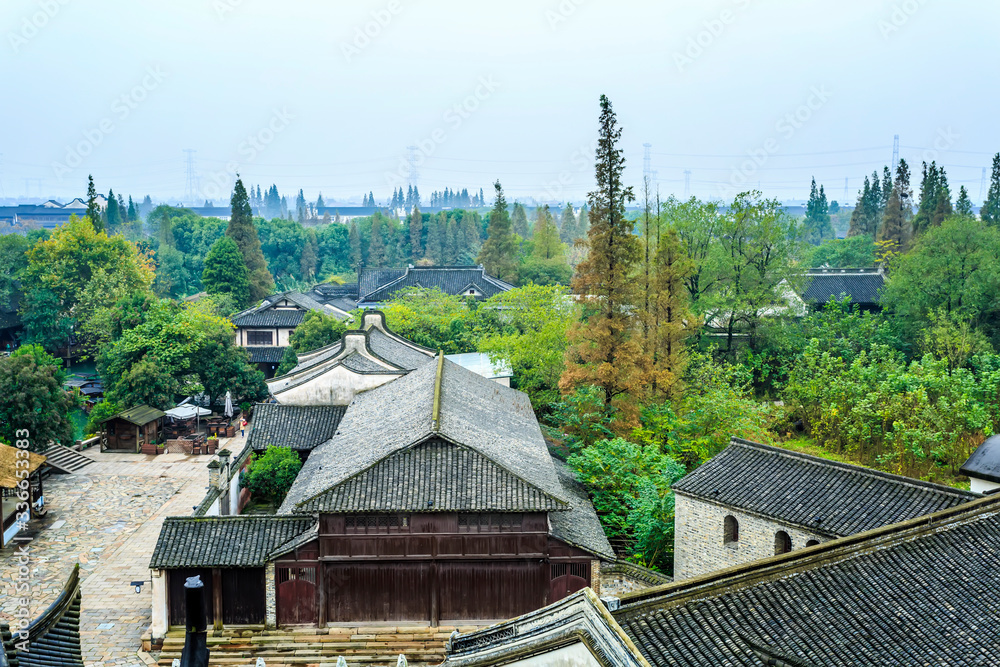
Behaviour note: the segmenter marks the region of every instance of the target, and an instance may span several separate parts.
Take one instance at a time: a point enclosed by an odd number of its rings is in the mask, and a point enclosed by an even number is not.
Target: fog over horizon
[[[945,166],[954,197],[963,184],[978,205],[982,172],[1000,148],[1000,130],[987,110],[998,106],[1000,94],[986,76],[1000,5],[963,0],[945,4],[918,0],[827,3],[749,0],[720,0],[702,3],[577,0],[516,0],[490,5],[442,1],[383,0],[334,4],[311,1],[179,0],[156,9],[123,0],[9,0],[0,6],[0,75],[11,95],[0,111],[0,201],[26,197],[65,200],[85,196],[87,175],[93,174],[99,191],[199,205],[205,200],[227,201],[237,170],[248,185],[275,185],[289,199],[302,187],[308,200],[358,204],[370,190],[380,203],[415,180],[425,203],[436,189],[483,189],[492,202],[491,182],[500,179],[510,201],[581,202],[592,187],[599,95],[607,94],[617,112],[628,162],[624,180],[639,189],[644,173],[644,144],[650,144],[650,168],[661,194],[729,200],[739,190],[755,188],[783,201],[804,200],[814,175],[830,199],[853,205],[864,176],[891,163],[894,134],[918,184],[921,160]]]

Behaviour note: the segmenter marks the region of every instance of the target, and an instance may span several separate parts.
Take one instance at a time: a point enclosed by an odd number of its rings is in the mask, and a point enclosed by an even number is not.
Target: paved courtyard
[[[74,475],[54,475],[45,479],[45,497],[49,512],[43,520],[31,522],[28,534],[35,538],[28,544],[30,551],[32,616],[36,616],[48,606],[59,593],[75,563],[80,562],[82,586],[81,641],[86,667],[112,667],[142,664],[138,652],[142,633],[150,626],[151,592],[148,582],[137,595],[129,582],[149,579],[148,563],[164,517],[190,514],[207,492],[209,456],[189,456],[181,453],[156,456],[86,452],[95,462]],[[0,619],[9,620],[17,602],[11,588],[16,570],[13,545],[0,551]],[[232,438],[219,443],[235,453],[243,449],[244,439]]]

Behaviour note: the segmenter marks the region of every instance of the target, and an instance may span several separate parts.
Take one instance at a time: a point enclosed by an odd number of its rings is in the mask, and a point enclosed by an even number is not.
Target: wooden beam
[[[326,579],[325,574],[326,566],[322,563],[317,562],[317,625],[321,628],[325,628],[327,624],[327,602]]]
[[[223,628],[223,601],[222,578],[222,571],[218,568],[213,568],[212,572],[213,586],[213,605],[214,629],[221,631]]]

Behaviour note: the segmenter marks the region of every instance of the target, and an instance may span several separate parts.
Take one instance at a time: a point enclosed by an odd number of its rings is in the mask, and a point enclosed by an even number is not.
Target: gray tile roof
[[[856,665],[1000,665],[1000,614],[996,613],[1000,590],[1000,498],[987,498],[932,515],[686,581],[623,596],[614,617],[652,665],[759,667],[777,665],[818,667]]]
[[[566,503],[543,492],[473,450],[436,438],[396,452],[342,483],[299,506],[299,511],[320,512],[450,512],[461,511],[526,512],[559,511],[568,508]]]
[[[433,365],[434,357],[419,351],[394,339],[390,336],[377,329],[370,329],[369,334],[369,346],[374,353],[402,368],[412,370],[427,365]]]
[[[232,321],[237,327],[246,328],[266,328],[270,327],[293,328],[298,326],[304,319],[305,311],[296,309],[267,309],[257,312],[252,312],[235,317]]]
[[[444,266],[442,267],[410,267],[394,278],[389,278],[390,274],[385,274],[383,281],[373,286],[375,280],[366,276],[363,269],[359,292],[359,301],[363,303],[377,303],[389,300],[397,291],[410,287],[436,288],[448,294],[457,295],[466,291],[471,287],[475,287],[484,299],[512,289],[513,285],[488,275],[482,266]]]
[[[353,352],[340,360],[340,363],[351,370],[360,373],[378,373],[382,374],[386,373],[388,369],[372,360],[356,352]]]
[[[267,403],[255,405],[248,443],[255,450],[264,450],[270,445],[300,450],[310,450],[333,437],[346,411],[346,406],[301,406]]]
[[[82,598],[79,577],[79,564],[75,564],[62,590],[53,602],[23,630],[29,641],[25,650],[18,649],[17,644],[21,642],[21,638],[13,636],[7,622],[0,622],[0,665],[15,667],[84,667],[79,625]],[[11,593],[15,592],[12,585]]]
[[[735,438],[725,450],[672,486],[675,492],[796,525],[820,534],[843,536],[902,521],[967,502],[980,496],[970,492],[741,440]]]
[[[801,298],[808,303],[824,304],[831,299],[841,300],[846,296],[850,297],[852,303],[872,305],[878,304],[880,300],[879,291],[884,287],[885,275],[875,269],[818,269],[806,274],[804,291]]]
[[[562,500],[564,494],[528,397],[524,394],[481,377],[445,360],[442,373],[439,432],[433,431],[432,416],[437,364],[426,365],[394,381],[356,396],[340,423],[339,434],[315,449],[299,474],[280,511],[289,513],[298,504],[340,484],[389,455],[436,433],[446,439],[473,449],[544,492]]]
[[[553,458],[552,460],[564,491],[564,496],[569,499],[572,508],[567,512],[557,512],[549,514],[552,535],[566,543],[578,547],[607,560],[615,560],[615,554],[606,536],[585,489],[578,481],[572,471],[563,463]]]
[[[298,516],[294,517],[245,515],[220,517],[167,517],[163,524],[149,564],[151,569],[162,569],[192,567],[249,567],[262,566],[274,549],[311,529],[315,524],[314,518]]]
[[[358,297],[373,292],[380,287],[401,277],[406,274],[406,268],[378,268],[364,267],[361,269],[358,286]]]
[[[963,465],[960,470],[961,474],[975,477],[1000,484],[1000,435],[993,435],[981,444]]]
[[[280,363],[283,357],[286,347],[272,346],[250,346],[246,348],[249,354],[249,359],[251,363]]]

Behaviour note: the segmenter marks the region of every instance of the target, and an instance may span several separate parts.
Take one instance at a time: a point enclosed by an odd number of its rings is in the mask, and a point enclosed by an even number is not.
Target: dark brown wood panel
[[[318,568],[314,565],[303,567],[276,567],[276,607],[277,621],[279,625],[302,624],[315,624],[317,620],[317,576]]]
[[[222,569],[222,593],[223,623],[228,624],[264,624],[266,619],[265,578],[263,567],[250,569]]]
[[[204,585],[204,600],[207,624],[211,625],[214,621],[213,607],[212,603],[213,597],[213,578],[211,569],[203,568],[199,569],[172,569],[167,571],[168,599],[168,616],[170,625],[186,625],[186,601],[184,584],[187,578],[199,575]]]
[[[495,620],[511,618],[545,606],[550,598],[546,564],[538,561],[468,562],[438,562],[437,569],[440,603],[440,617],[442,622],[465,620]]]
[[[329,563],[325,565],[324,578],[327,589],[327,621],[332,622],[367,622],[428,620],[430,616],[430,563]]]

